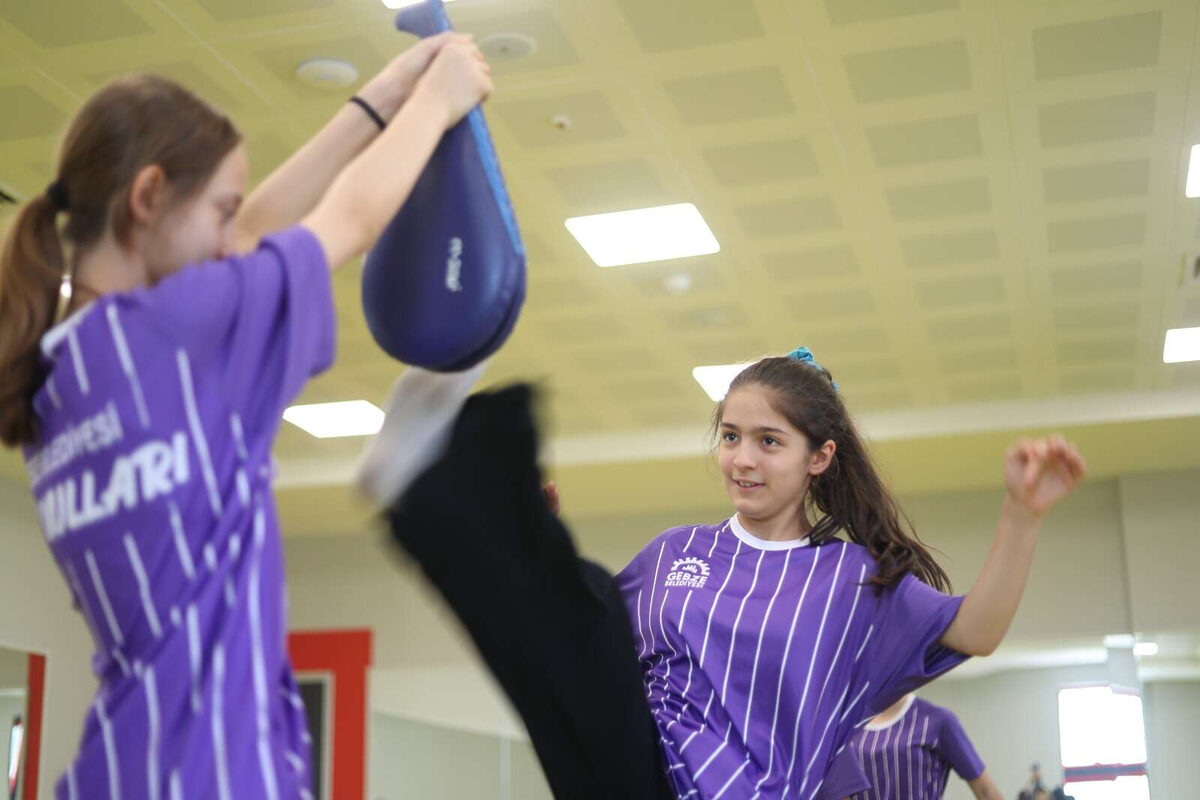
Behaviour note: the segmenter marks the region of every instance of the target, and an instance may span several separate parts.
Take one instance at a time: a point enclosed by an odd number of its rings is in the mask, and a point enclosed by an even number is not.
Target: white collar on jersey
[[[81,323],[87,314],[96,303],[92,302],[82,308],[77,310],[61,322],[49,329],[42,337],[40,341],[41,351],[46,358],[50,358],[53,351],[71,331]]]
[[[906,716],[916,698],[915,694],[909,694],[905,700],[903,707],[899,713],[888,722],[877,723],[873,720],[864,725],[862,729],[871,731],[888,729],[893,726]]]
[[[755,536],[745,529],[736,513],[730,519],[730,528],[740,541],[751,547],[761,550],[788,550],[799,547],[807,546],[809,542],[809,537],[792,540],[778,541],[761,539]]]

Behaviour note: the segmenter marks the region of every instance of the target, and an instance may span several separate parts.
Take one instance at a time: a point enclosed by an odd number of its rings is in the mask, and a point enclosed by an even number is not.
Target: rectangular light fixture
[[[419,4],[425,0],[382,0],[384,6],[390,9],[398,9]],[[444,3],[452,2],[454,0],[443,0]]]
[[[1200,197],[1200,144],[1192,146],[1190,153],[1189,165],[1185,188],[1185,197],[1192,198]]]
[[[599,267],[610,267],[718,253],[720,246],[698,209],[691,203],[678,204],[577,217],[566,219],[565,226]]]
[[[711,399],[715,402],[719,402],[724,398],[733,379],[753,362],[746,362],[737,364],[701,366],[695,367],[692,371],[693,377]]]
[[[1169,329],[1166,333],[1163,354],[1163,363],[1177,363],[1195,361],[1200,361],[1200,327]]]
[[[1156,642],[1139,642],[1134,645],[1133,650],[1134,655],[1139,656],[1152,656],[1157,655],[1159,648]]]
[[[363,400],[346,401],[292,406],[286,409],[283,415],[285,420],[318,438],[330,438],[373,435],[381,429],[384,419],[384,412],[370,402]]]

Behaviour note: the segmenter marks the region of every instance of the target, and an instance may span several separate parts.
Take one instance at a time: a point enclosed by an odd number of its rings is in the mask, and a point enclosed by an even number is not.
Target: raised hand
[[[446,32],[421,40],[393,59],[358,92],[361,96],[386,119],[390,119],[411,95],[421,77],[444,46],[452,42],[471,43],[470,35]]]
[[[1036,517],[1042,516],[1072,492],[1085,476],[1087,471],[1086,462],[1075,447],[1060,435],[1056,434],[1044,439],[1023,439],[1007,450],[1004,459],[1005,481],[1009,498]]]

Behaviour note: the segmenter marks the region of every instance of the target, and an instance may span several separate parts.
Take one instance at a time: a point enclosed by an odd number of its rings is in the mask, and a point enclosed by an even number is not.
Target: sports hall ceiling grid
[[[1075,0],[1051,3],[1004,0],[459,0],[448,7],[458,26],[479,36],[512,31],[536,37],[540,49],[527,60],[493,63],[498,92],[487,110],[530,252],[530,300],[513,339],[494,363],[491,378],[547,376],[556,429],[572,435],[695,423],[711,407],[689,375],[695,365],[732,362],[806,343],[831,367],[856,410],[932,407],[947,404],[1169,388],[1200,384],[1198,365],[1162,365],[1162,337],[1166,328],[1200,324],[1200,290],[1180,288],[1183,255],[1200,247],[1197,205],[1182,197],[1188,147],[1200,136],[1196,74],[1197,1]],[[379,0],[0,0],[0,182],[24,196],[48,182],[56,140],[70,111],[110,76],[148,69],[176,78],[228,111],[245,131],[256,176],[275,165],[345,99],[302,86],[292,75],[298,62],[317,55],[346,58],[367,77],[402,43]],[[604,270],[595,267],[562,226],[568,216],[673,202],[695,202],[723,246],[717,256]],[[336,276],[341,325],[339,365],[307,391],[306,400],[381,399],[397,369],[375,349],[360,318],[356,268]],[[298,458],[353,452],[361,442],[318,442],[285,426],[279,451]],[[666,288],[680,272],[691,282],[683,294]]]

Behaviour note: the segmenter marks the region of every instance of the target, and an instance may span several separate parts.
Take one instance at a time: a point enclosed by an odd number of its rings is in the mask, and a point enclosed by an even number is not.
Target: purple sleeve
[[[859,737],[855,735],[850,741],[834,758],[812,800],[842,800],[870,788],[871,784],[863,767],[861,756],[858,750]]]
[[[938,736],[937,751],[962,779],[969,782],[981,776],[985,769],[985,765],[971,743],[957,717],[951,712],[943,710],[942,720]]]
[[[909,573],[897,585],[882,592],[876,608],[873,631],[864,656],[866,678],[869,682],[869,703],[864,717],[880,713],[906,694],[913,691],[966,660],[967,656],[941,645],[939,641],[958,611],[963,598],[941,594]]]
[[[220,381],[221,390],[246,420],[274,427],[285,405],[298,394],[307,380],[330,366],[334,358],[336,325],[330,272],[323,249],[312,233],[299,225],[264,238],[254,252],[184,268],[152,289],[150,302],[193,361],[193,371]]]

